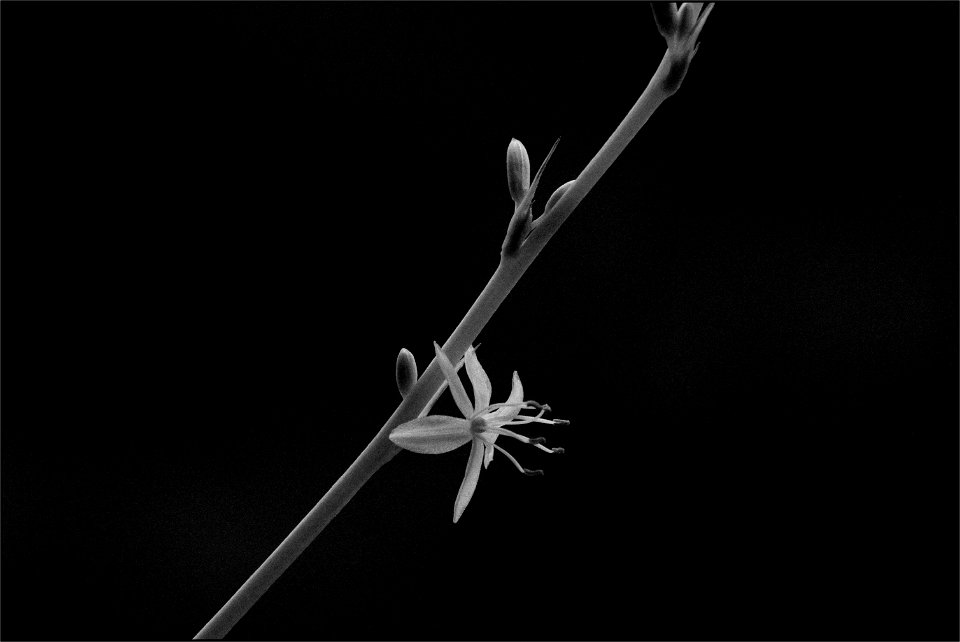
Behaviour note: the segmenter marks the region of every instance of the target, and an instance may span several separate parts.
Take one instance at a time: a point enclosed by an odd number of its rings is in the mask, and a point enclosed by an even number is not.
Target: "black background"
[[[461,522],[450,521],[468,449],[435,458],[402,453],[379,472],[231,633],[232,638],[951,639],[958,638],[958,7],[956,3],[754,4],[719,5],[705,26],[701,49],[678,94],[663,105],[554,238],[480,336],[480,356],[501,401],[517,369],[529,394],[574,424],[540,431],[567,453],[553,458],[518,443],[504,444],[526,465],[547,470],[544,478],[522,478],[501,457],[485,473]],[[524,141],[536,168],[555,139],[562,140],[543,178],[543,198],[578,174],[643,90],[665,50],[646,4],[28,4],[2,3],[3,243],[2,631],[4,639],[182,639],[192,637],[342,473],[395,408],[394,360],[400,347],[410,348],[424,368],[492,274],[510,213],[503,159],[511,136]],[[454,412],[448,396],[436,411]]]

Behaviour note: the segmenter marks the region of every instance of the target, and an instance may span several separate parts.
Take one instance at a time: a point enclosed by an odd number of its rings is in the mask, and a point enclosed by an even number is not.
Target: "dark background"
[[[544,251],[478,339],[499,401],[517,369],[529,394],[574,424],[537,431],[568,452],[553,458],[515,442],[503,444],[543,478],[523,478],[501,457],[486,471],[460,524],[450,523],[468,449],[437,458],[402,453],[379,472],[231,633],[231,638],[794,639],[958,639],[958,3],[754,4],[717,6],[681,91],[662,106]],[[424,368],[493,273],[510,213],[503,158],[511,136],[524,142],[537,168],[555,138],[563,138],[543,178],[541,200],[581,170],[643,90],[665,50],[646,4],[334,4],[2,3],[3,253],[2,636],[7,639],[185,639],[193,636],[344,471],[399,403],[393,372],[397,351],[407,346]]]

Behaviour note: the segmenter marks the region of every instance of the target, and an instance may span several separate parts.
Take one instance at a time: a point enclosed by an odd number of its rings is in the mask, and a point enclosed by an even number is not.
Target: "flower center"
[[[487,427],[486,421],[481,417],[476,417],[470,420],[470,432],[475,435],[478,435],[486,431]]]

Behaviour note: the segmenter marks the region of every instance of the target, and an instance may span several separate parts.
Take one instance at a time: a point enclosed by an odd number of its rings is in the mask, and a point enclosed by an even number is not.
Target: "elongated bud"
[[[695,22],[702,8],[703,3],[683,3],[680,7],[678,13],[678,29],[680,37],[687,37],[692,33]]]
[[[678,25],[678,13],[674,2],[651,2],[651,6],[653,11],[655,22],[659,31],[664,38],[669,38],[676,32]]]
[[[512,199],[517,205],[521,202],[530,187],[530,161],[527,151],[520,141],[512,139],[508,147],[506,164],[507,170],[508,188]]]
[[[544,214],[550,211],[556,204],[567,190],[576,180],[571,180],[558,187],[550,197],[548,200],[544,209]]]
[[[414,357],[410,351],[403,347],[398,355],[396,365],[396,380],[401,396],[405,397],[413,387],[418,378],[417,366]]]

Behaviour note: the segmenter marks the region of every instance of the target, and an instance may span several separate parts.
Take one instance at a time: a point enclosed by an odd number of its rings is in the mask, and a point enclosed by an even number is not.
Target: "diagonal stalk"
[[[331,488],[259,567],[200,631],[193,639],[222,639],[253,605],[307,547],[377,470],[401,450],[387,438],[391,430],[402,423],[415,419],[444,380],[435,358],[375,437]],[[642,94],[614,132],[555,205],[536,220],[532,230],[517,253],[509,257],[502,256],[500,263],[488,283],[443,347],[444,352],[455,364],[473,342],[526,270],[556,231],[598,181],[656,109],[677,88],[667,83],[671,65],[671,55],[668,51]]]

